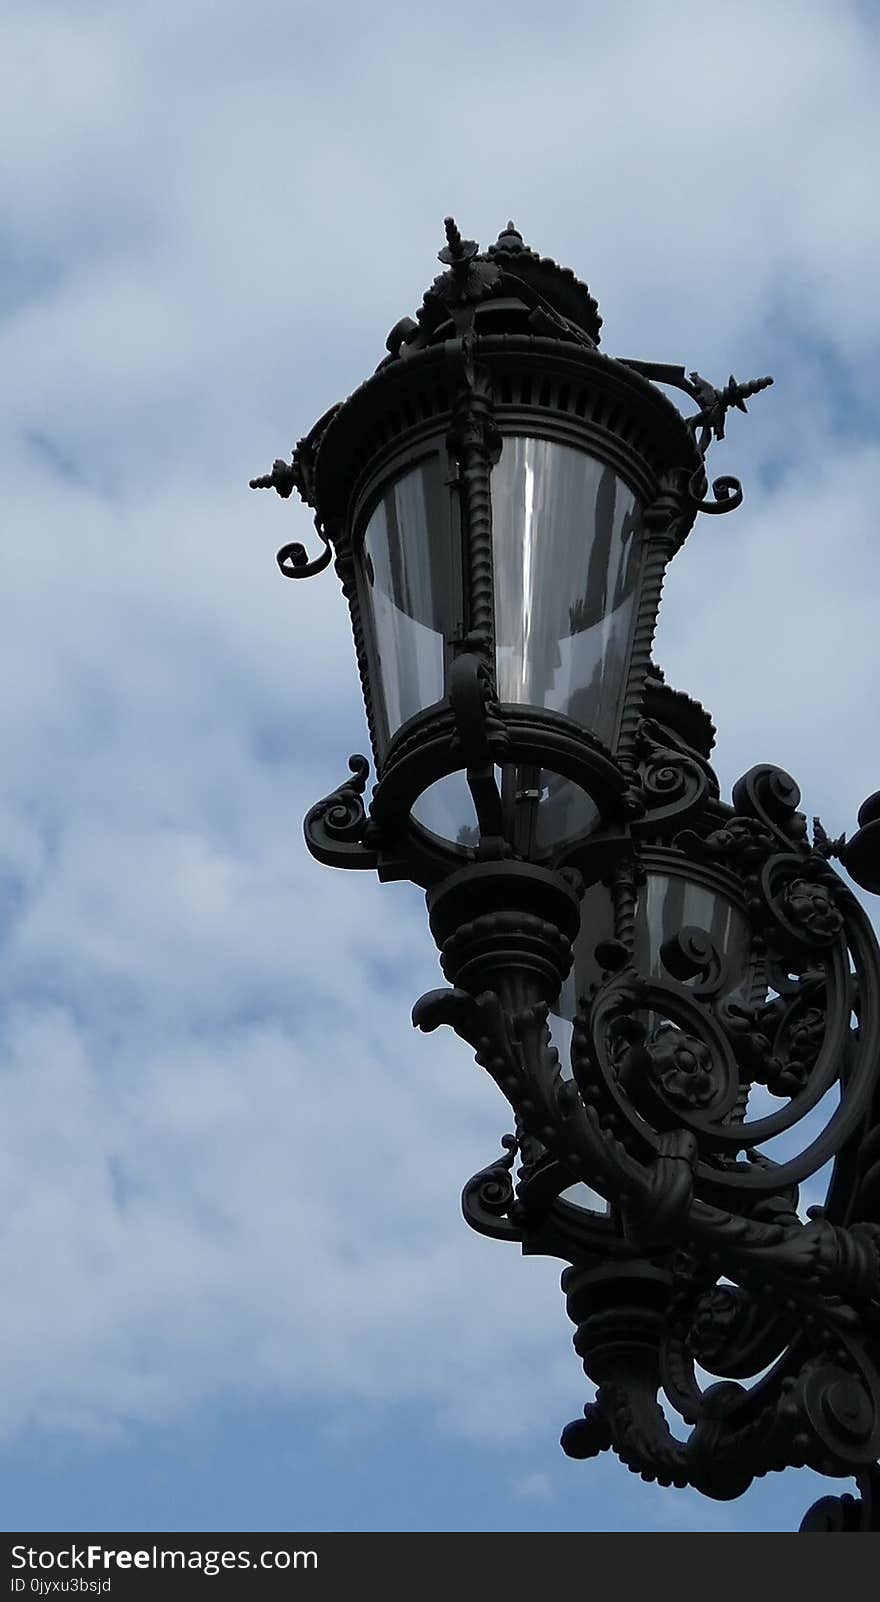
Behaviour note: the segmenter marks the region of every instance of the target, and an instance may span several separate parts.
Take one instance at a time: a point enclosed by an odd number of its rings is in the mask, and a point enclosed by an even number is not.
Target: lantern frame
[[[862,1498],[825,1498],[806,1514],[805,1531],[880,1529],[880,951],[863,906],[830,864],[836,858],[865,889],[880,890],[880,792],[862,806],[854,839],[808,830],[794,779],[766,762],[750,769],[724,803],[710,761],[715,729],[701,706],[666,685],[651,656],[664,573],[700,513],[727,513],[743,500],[737,479],[706,480],[705,453],[724,434],[726,416],[772,380],[715,386],[678,366],[609,358],[597,350],[601,318],[586,284],[526,246],[511,223],[485,254],[447,218],[443,267],[416,315],[395,325],[378,371],[252,486],[299,494],[314,510],[323,552],[311,562],[300,543],[284,546],[277,559],[286,577],[309,577],[334,562],[349,608],[378,782],[366,806],[367,758],[350,758],[351,776],[308,812],[304,836],[316,859],[422,885],[447,987],[420,998],[412,1019],[424,1031],[449,1023],[499,1086],[514,1114],[502,1155],[464,1185],[463,1215],[476,1231],[564,1261],[563,1283],[577,1350],[597,1394],[561,1438],[568,1455],[588,1459],[609,1448],[640,1476],[729,1500],[766,1472],[804,1464],[832,1477],[856,1477]],[[630,487],[640,508],[640,570],[614,742],[550,707],[501,702],[496,683],[492,474],[505,438],[527,436],[575,446]],[[462,628],[448,640],[444,695],[383,738],[378,713],[379,661],[370,638],[358,565],[365,513],[429,448],[449,452],[461,526]],[[550,772],[582,789],[598,810],[589,830],[539,851],[512,837],[495,770]],[[639,894],[652,873],[725,897],[749,939],[740,983],[731,984],[731,952],[713,927],[666,927],[659,951],[644,963]],[[464,773],[478,820],[474,844],[443,840],[413,818],[431,784]],[[570,1078],[562,1070],[549,1023],[580,941],[596,941],[574,1018]],[[825,1201],[804,1211],[797,1188],[834,1163]],[[687,393],[698,409],[685,419],[658,385]],[[658,1400],[661,1390],[691,1432],[676,1436]],[[570,1199],[581,1184],[605,1199],[605,1213]],[[608,896],[600,927],[584,894],[601,885]],[[719,1380],[706,1388],[697,1366]]]

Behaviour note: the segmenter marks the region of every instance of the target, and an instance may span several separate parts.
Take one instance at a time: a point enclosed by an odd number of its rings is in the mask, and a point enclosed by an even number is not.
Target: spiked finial
[[[728,383],[721,395],[721,400],[727,407],[734,406],[743,412],[748,411],[745,402],[746,398],[758,393],[773,384],[773,378],[769,376],[762,377],[743,383],[738,382],[732,373]]]
[[[469,264],[479,252],[479,246],[476,241],[463,239],[453,217],[447,217],[444,221],[447,244],[438,254],[438,258],[443,264],[451,267],[454,272],[461,274],[465,272]]]
[[[453,255],[457,256],[461,254],[462,239],[460,232],[454,219],[451,216],[444,219],[444,225],[448,246]]]

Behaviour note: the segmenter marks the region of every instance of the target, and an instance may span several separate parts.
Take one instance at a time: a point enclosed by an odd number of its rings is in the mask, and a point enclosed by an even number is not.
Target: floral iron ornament
[[[611,359],[597,352],[601,317],[586,284],[526,246],[511,223],[485,254],[448,219],[439,275],[415,317],[394,325],[378,372],[253,486],[297,493],[312,508],[324,552],[312,561],[297,543],[278,552],[283,573],[302,578],[334,563],[349,605],[379,781],[367,805],[368,760],[353,756],[350,777],[307,814],[306,843],[320,861],[422,884],[447,987],[422,997],[412,1017],[422,1031],[451,1025],[499,1087],[515,1117],[501,1156],[464,1186],[463,1216],[478,1232],[560,1260],[575,1345],[596,1395],[561,1438],[569,1456],[589,1459],[608,1449],[643,1478],[732,1499],[769,1471],[804,1465],[831,1477],[856,1479],[861,1496],[826,1497],[808,1513],[805,1531],[880,1530],[880,952],[865,911],[830,863],[836,857],[863,888],[880,891],[880,795],[864,803],[854,839],[830,839],[817,819],[810,839],[794,780],[766,763],[750,770],[724,804],[709,759],[715,732],[704,709],[667,685],[650,656],[665,569],[701,512],[729,512],[743,500],[736,478],[706,479],[705,457],[728,415],[772,380],[714,386],[682,367]],[[503,699],[503,498],[495,472],[526,435],[586,455],[601,473],[592,535],[585,505],[578,539],[608,550],[616,497],[633,494],[640,512],[622,528],[639,555],[612,735],[550,699]],[[456,519],[438,521],[420,555],[410,556],[406,526],[392,552],[400,632],[423,574],[460,563],[460,609],[438,624],[436,598],[420,616],[419,642],[443,632],[440,697],[391,726],[369,538],[395,484],[414,484],[432,451],[446,463]],[[477,824],[446,838],[424,826],[423,797],[453,776],[467,786]],[[611,580],[599,574],[568,608],[570,637],[589,627]],[[681,389],[698,408],[683,419],[657,386]],[[580,827],[547,831],[575,795]],[[570,1067],[553,1040],[571,1022]],[[834,1165],[826,1191],[800,1195]],[[539,525],[533,559],[552,544]],[[684,1422],[672,1430],[660,1394]]]
[[[678,837],[676,847],[736,858],[750,904],[753,940],[773,998],[751,1007],[724,996],[722,957],[702,930],[684,929],[664,952],[665,976],[640,974],[623,941],[600,953],[606,972],[575,1018],[571,1078],[564,1078],[547,1026],[548,1004],[522,992],[517,1005],[488,989],[476,996],[462,988],[433,992],[417,1005],[413,1020],[424,1030],[447,1022],[471,1045],[517,1113],[521,1173],[514,1187],[509,1154],[465,1189],[464,1214],[476,1229],[571,1262],[563,1278],[578,1351],[598,1396],[562,1436],[568,1454],[588,1458],[608,1447],[645,1479],[695,1488],[718,1499],[738,1496],[758,1476],[793,1464],[871,1484],[880,1448],[880,1130],[876,1122],[880,991],[877,948],[866,914],[821,853],[801,837],[796,791],[787,775],[763,766],[746,776],[724,829]],[[781,1163],[761,1155],[766,1143],[804,1127],[835,1086],[840,1099],[823,1126]],[[836,1170],[825,1203],[798,1217],[796,1190],[834,1159]],[[609,1203],[604,1217],[559,1198],[575,1181],[585,1182]],[[747,1099],[765,1086],[788,1104],[750,1120]],[[874,1528],[870,1497],[827,1528]],[[657,1400],[660,1389],[693,1432],[677,1440]],[[723,1381],[704,1390],[696,1378],[697,1365]],[[772,797],[783,789],[789,796],[787,816]],[[739,1381],[764,1373],[750,1389]]]

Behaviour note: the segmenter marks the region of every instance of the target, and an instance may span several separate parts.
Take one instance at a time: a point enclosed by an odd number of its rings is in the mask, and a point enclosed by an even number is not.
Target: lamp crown
[[[444,218],[446,242],[437,255],[446,270],[428,287],[414,322],[402,318],[389,335],[387,345],[392,361],[444,340],[461,319],[462,308],[471,306],[475,328],[494,332],[525,333],[568,341],[592,348],[598,344],[602,322],[596,299],[572,271],[528,246],[512,219],[484,252],[476,241],[464,238],[454,218]]]

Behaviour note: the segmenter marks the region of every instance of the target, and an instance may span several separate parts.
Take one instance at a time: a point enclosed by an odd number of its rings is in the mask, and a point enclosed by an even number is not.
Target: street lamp
[[[598,350],[601,317],[586,284],[526,246],[512,222],[484,254],[448,219],[439,275],[415,316],[395,325],[377,371],[253,486],[298,493],[312,509],[323,551],[312,561],[299,543],[278,552],[282,573],[301,579],[334,563],[349,607],[378,782],[366,808],[367,759],[351,757],[349,779],[308,812],[305,841],[318,860],[422,885],[447,987],[421,998],[412,1017],[423,1031],[450,1023],[509,1100],[516,1124],[499,1157],[464,1186],[463,1213],[475,1230],[560,1259],[575,1345],[597,1395],[561,1438],[569,1455],[585,1459],[609,1448],[644,1478],[733,1499],[759,1475],[794,1464],[858,1481],[862,1497],[823,1498],[801,1525],[810,1530],[880,1529],[880,1105],[880,953],[864,910],[829,863],[836,856],[863,888],[880,891],[880,795],[865,802],[853,840],[830,840],[817,819],[810,839],[793,779],[766,763],[750,769],[725,804],[709,761],[715,732],[704,708],[668,685],[650,655],[665,571],[700,513],[724,514],[743,500],[736,478],[706,479],[705,456],[727,416],[772,380],[714,386],[680,367],[610,358]],[[799,1214],[799,1187],[835,1161],[824,1203]],[[674,1433],[659,1402],[661,1391],[690,1431]],[[684,418],[663,389],[684,391],[697,410]]]

